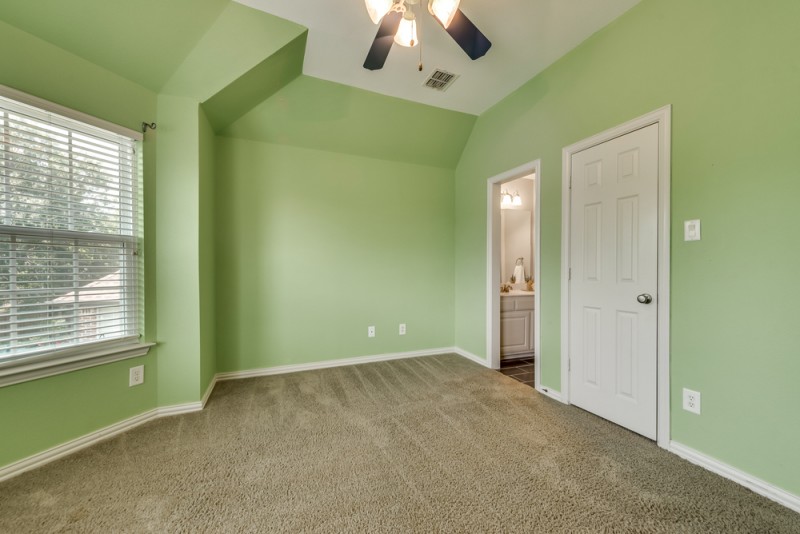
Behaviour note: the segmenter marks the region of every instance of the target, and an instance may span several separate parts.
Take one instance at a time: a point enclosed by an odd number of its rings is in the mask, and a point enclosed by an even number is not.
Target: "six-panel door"
[[[657,391],[657,310],[658,125],[652,125],[572,155],[570,255],[571,272],[569,310],[570,402],[652,439],[656,439]],[[652,296],[651,303],[641,303],[636,299],[640,297]]]

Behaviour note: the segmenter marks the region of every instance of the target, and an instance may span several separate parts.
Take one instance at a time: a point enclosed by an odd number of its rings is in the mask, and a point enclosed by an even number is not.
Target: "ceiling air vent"
[[[440,69],[435,69],[425,82],[423,86],[440,91],[446,91],[454,81],[458,79],[459,75],[447,72]]]

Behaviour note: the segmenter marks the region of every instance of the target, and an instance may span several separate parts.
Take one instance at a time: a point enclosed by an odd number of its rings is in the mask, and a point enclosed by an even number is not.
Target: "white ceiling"
[[[300,24],[309,29],[303,74],[442,108],[479,115],[590,36],[639,2],[634,0],[462,0],[461,9],[492,42],[493,46],[483,58],[473,62],[427,12],[427,0],[422,0],[417,8],[420,41],[423,47],[423,72],[418,72],[419,46],[412,49],[394,45],[384,68],[377,71],[365,70],[362,65],[377,30],[368,17],[363,0],[235,0],[240,3]],[[423,87],[424,81],[435,67],[461,76],[445,93]]]

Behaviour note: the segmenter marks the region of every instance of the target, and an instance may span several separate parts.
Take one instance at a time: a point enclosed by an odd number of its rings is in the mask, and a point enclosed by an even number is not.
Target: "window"
[[[131,138],[0,96],[0,376],[21,366],[26,371],[64,363],[64,356],[73,363],[84,355],[98,356],[98,349],[136,344],[140,334],[140,264],[138,253],[140,220],[136,141]]]

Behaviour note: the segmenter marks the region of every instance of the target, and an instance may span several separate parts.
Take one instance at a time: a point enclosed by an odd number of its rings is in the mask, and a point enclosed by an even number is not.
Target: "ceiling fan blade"
[[[459,8],[455,14],[449,26],[446,30],[447,32],[473,61],[485,55],[491,47],[493,45],[466,16]]]
[[[363,66],[367,69],[372,70],[382,69],[384,65],[392,46],[394,39],[403,16],[401,13],[392,11],[386,14],[383,18]]]

